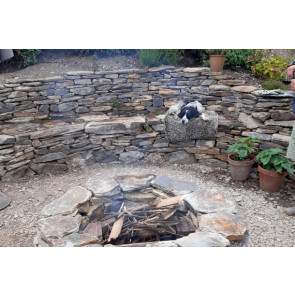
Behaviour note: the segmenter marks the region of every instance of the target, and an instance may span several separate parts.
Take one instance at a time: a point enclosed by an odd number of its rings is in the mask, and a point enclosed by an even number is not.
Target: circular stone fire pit
[[[72,246],[76,247],[85,246],[116,246],[125,247],[136,246],[159,247],[163,246],[170,247],[205,247],[248,246],[249,242],[249,224],[239,216],[235,215],[236,209],[235,204],[216,191],[199,189],[195,183],[182,181],[165,176],[156,177],[155,175],[150,174],[141,176],[129,175],[124,175],[113,178],[92,178],[86,183],[86,187],[78,186],[71,188],[60,198],[50,203],[43,208],[42,213],[44,217],[37,222],[37,234],[34,240],[35,246]]]

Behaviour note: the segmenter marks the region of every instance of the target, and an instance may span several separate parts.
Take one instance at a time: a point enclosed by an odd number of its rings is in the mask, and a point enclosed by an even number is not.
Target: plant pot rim
[[[262,167],[259,163],[258,167],[258,171],[264,174],[275,177],[283,177],[287,175],[287,171],[284,171],[280,173],[278,172],[272,171],[262,168]]]
[[[216,54],[214,55],[210,55],[211,58],[211,56],[214,57],[226,57],[226,55]]]
[[[249,154],[249,156],[251,159],[243,161],[237,161],[233,159],[232,160],[232,156],[233,156],[237,153],[230,153],[228,156],[228,160],[232,161],[236,163],[240,163],[253,162],[255,161],[256,156],[252,154]]]

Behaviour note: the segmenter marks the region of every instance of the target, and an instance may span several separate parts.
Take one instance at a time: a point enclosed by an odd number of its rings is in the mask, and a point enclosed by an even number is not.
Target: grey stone
[[[190,193],[197,190],[197,185],[192,182],[182,181],[163,175],[165,176],[161,176],[157,177],[151,182],[152,186],[157,188],[171,195],[182,195]]]
[[[194,139],[198,139],[214,137],[216,134],[218,126],[218,116],[216,112],[212,111],[206,111],[205,114],[209,117],[209,121],[205,121],[201,118],[194,118],[190,120],[187,124],[182,124],[180,119],[172,115],[167,115],[165,118],[166,137],[171,141],[175,142],[180,141],[185,141]]]
[[[70,89],[70,91],[77,95],[86,95],[93,94],[95,90],[94,89],[93,87],[82,87],[78,88],[74,88]]]
[[[235,213],[236,212],[236,208],[234,202],[228,199],[222,194],[217,191],[203,190],[199,190],[186,195],[185,194],[184,202],[197,214],[198,212],[203,213],[212,213],[224,211],[229,212]]]
[[[142,175],[138,176],[134,175],[128,175],[118,176],[114,179],[120,184],[120,186],[123,192],[129,192],[137,190],[140,190],[149,187],[151,182],[155,177],[155,175],[151,174],[147,174],[149,175]]]
[[[243,131],[242,134],[242,136],[251,137],[256,137],[260,139],[260,140],[267,141],[271,141],[272,137],[271,135],[267,134],[260,133],[256,132],[251,132]]]
[[[86,184],[87,189],[88,189],[94,193],[92,194],[96,197],[111,197],[117,195],[121,192],[119,183],[118,183],[113,179],[108,177],[103,179],[99,179],[98,177],[93,177],[88,180]]]
[[[163,105],[163,98],[159,97],[154,97],[153,100],[153,106],[156,107],[162,107]]]
[[[70,111],[74,109],[78,106],[78,104],[74,102],[67,102],[69,103],[65,103],[59,104],[57,106],[58,112],[66,112]]]
[[[139,151],[128,151],[130,152],[125,152],[121,154],[120,155],[119,160],[124,162],[129,163],[134,162],[140,160],[144,157],[144,153],[143,153]]]
[[[1,192],[0,193],[0,210],[1,210],[5,208],[10,204],[11,200],[7,195]]]
[[[258,121],[263,122],[269,118],[271,114],[268,112],[258,112],[256,113],[252,113],[253,118],[257,119]]]
[[[6,144],[10,144],[15,142],[15,138],[14,136],[6,135],[0,135],[0,145]]]
[[[51,216],[59,214],[70,214],[74,213],[77,209],[85,203],[89,201],[92,195],[92,193],[88,190],[80,186],[76,186],[76,187],[69,189],[61,198],[57,199],[50,203],[45,206],[42,211],[42,214],[47,216]]]
[[[67,165],[63,164],[53,163],[39,163],[41,164],[30,163],[30,168],[34,171],[39,174],[55,174],[64,172],[68,170],[68,169]]]
[[[196,159],[194,155],[192,154],[190,154],[185,151],[177,151],[172,153],[166,158],[168,158],[168,162],[172,164],[192,164],[196,162]]]
[[[76,169],[83,169],[95,163],[95,158],[93,154],[93,151],[89,150],[91,151],[84,151],[68,155],[67,154],[66,161],[66,162],[70,171],[72,171]]]
[[[267,120],[266,122],[265,120],[265,125],[268,126],[274,126],[289,127],[293,127],[293,126],[295,122],[295,121],[281,121]]]
[[[251,116],[247,115],[244,113],[240,113],[238,120],[243,123],[246,127],[250,129],[254,129],[260,127],[261,125],[261,123],[260,123],[255,119]]]
[[[61,159],[66,158],[66,154],[62,152],[58,152],[56,153],[50,153],[43,156],[41,156],[37,158],[36,158],[32,161],[36,163],[48,162]]]
[[[230,241],[222,236],[222,235],[216,233],[200,232],[194,232],[196,233],[192,233],[185,237],[181,238],[178,239],[174,241],[179,247],[225,247],[230,245]]]
[[[37,222],[37,228],[41,235],[46,239],[58,239],[75,232],[78,232],[82,218],[81,215],[72,216],[70,215],[65,216],[59,215],[55,215],[57,216],[53,216],[41,219]]]
[[[278,134],[273,134],[272,136],[272,140],[273,142],[282,143],[286,146],[288,146],[289,142],[290,142],[291,136],[289,136]]]

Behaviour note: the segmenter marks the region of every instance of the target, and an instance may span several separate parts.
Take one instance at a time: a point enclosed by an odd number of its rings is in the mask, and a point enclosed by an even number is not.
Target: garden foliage
[[[257,142],[259,142],[259,138],[255,137],[247,137],[236,141],[236,142],[233,146],[229,147],[228,152],[236,154],[234,159],[237,161],[244,161],[249,159],[249,155],[253,153],[254,152],[254,148],[252,147],[252,143]]]

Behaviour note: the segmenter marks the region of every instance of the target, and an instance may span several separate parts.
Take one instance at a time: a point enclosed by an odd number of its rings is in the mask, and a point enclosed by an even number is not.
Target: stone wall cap
[[[71,76],[87,75],[93,75],[94,73],[94,71],[69,71],[71,72],[67,72],[66,75]]]
[[[166,70],[170,69],[174,69],[177,67],[171,66],[161,66],[157,67],[149,68],[149,72],[165,71]]]
[[[184,67],[183,72],[195,73],[206,72],[210,72],[210,69],[206,67],[188,67],[186,68],[185,69]]]

